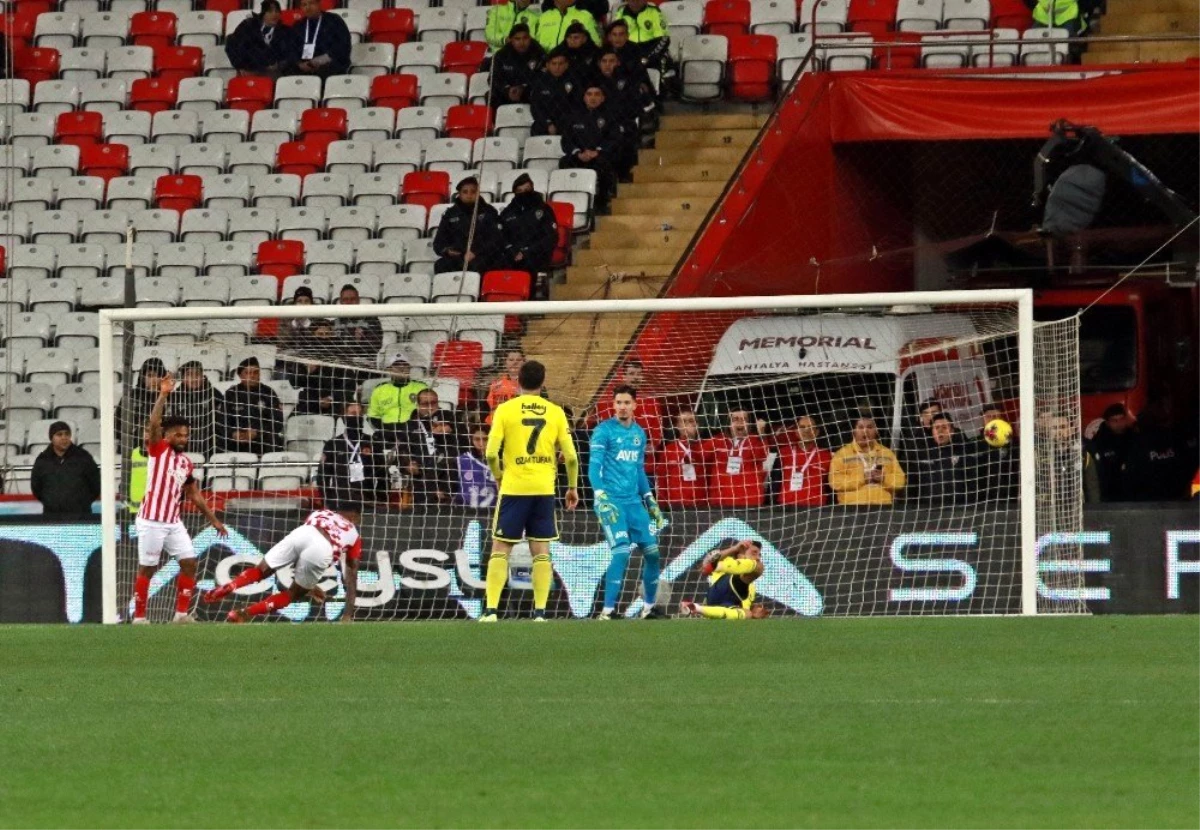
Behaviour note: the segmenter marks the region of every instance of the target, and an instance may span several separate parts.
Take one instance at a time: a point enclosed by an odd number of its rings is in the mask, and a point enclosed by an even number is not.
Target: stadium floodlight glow
[[[762,537],[777,554],[761,583],[773,613],[912,614],[1080,612],[1082,603],[1050,603],[1038,594],[1037,540],[1042,533],[1081,531],[1080,464],[1065,451],[1079,437],[1077,321],[1034,324],[1030,289],[994,290],[839,295],[500,303],[442,303],[110,309],[99,312],[104,620],[113,624],[125,616],[132,562],[127,533],[118,532],[129,511],[118,499],[120,468],[141,429],[130,407],[118,407],[118,375],[128,390],[144,354],[168,354],[168,369],[211,352],[230,361],[203,367],[220,383],[238,358],[257,349],[210,342],[205,333],[235,329],[219,322],[258,321],[373,319],[381,322],[385,342],[365,358],[331,341],[299,354],[280,344],[262,362],[268,384],[271,361],[299,360],[350,373],[369,390],[400,354],[436,387],[431,355],[440,322],[447,337],[515,317],[524,324],[519,339],[500,329],[483,339],[485,367],[503,371],[504,350],[513,344],[547,364],[549,397],[579,406],[594,404],[625,358],[644,355],[638,342],[664,320],[684,321],[673,340],[660,337],[638,405],[669,415],[694,409],[703,429],[717,434],[733,406],[752,409],[774,433],[792,425],[801,410],[820,413],[824,445],[833,451],[849,443],[853,418],[869,407],[882,439],[902,460],[919,456],[911,432],[917,402],[941,395],[964,440],[978,436],[984,407],[1001,406],[1029,451],[1014,453],[1010,479],[996,496],[996,470],[977,466],[960,475],[964,494],[897,493],[893,507],[841,507],[831,491],[826,506],[784,514],[786,507],[705,505],[672,508],[663,554],[666,596],[675,599],[703,590],[696,569],[675,560],[729,521]],[[372,618],[442,615],[472,616],[477,604],[479,567],[486,564],[488,512],[443,504],[413,507],[406,500],[403,512],[379,512],[367,520],[360,596],[372,597],[371,581],[388,574],[387,602],[370,609]],[[608,557],[598,525],[589,511],[571,517],[569,533],[555,551],[563,608],[586,616],[591,576]],[[266,544],[290,530],[296,513],[252,506],[226,521],[233,529],[245,518]],[[790,482],[778,480],[784,463],[775,452],[762,471],[765,490],[782,491]],[[191,324],[199,345],[158,346],[158,332],[176,337]],[[902,568],[893,565],[889,551],[899,536],[909,539]],[[938,538],[962,540],[973,533],[980,544],[936,547]],[[1074,587],[1082,577],[1065,567],[1056,586]],[[201,571],[209,581],[229,576],[214,563]],[[1056,545],[1057,558],[1081,558],[1079,550]],[[229,551],[248,560],[257,547],[241,538],[244,549]],[[410,485],[401,469],[390,484],[402,488]],[[636,586],[627,585],[628,607],[637,606]],[[444,605],[427,602],[434,590],[445,592]],[[942,569],[920,565],[923,558],[948,564]],[[387,567],[370,569],[384,553]]]

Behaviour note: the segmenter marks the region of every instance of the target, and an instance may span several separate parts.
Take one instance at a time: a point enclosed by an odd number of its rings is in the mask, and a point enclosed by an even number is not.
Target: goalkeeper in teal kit
[[[633,544],[641,549],[643,560],[644,607],[642,618],[658,618],[666,615],[655,606],[661,565],[656,535],[665,523],[652,491],[645,471],[646,433],[633,419],[636,402],[636,389],[623,384],[614,390],[613,410],[616,416],[599,424],[592,432],[588,471],[589,481],[594,493],[594,507],[612,554],[604,582],[604,604],[599,619],[613,619]]]

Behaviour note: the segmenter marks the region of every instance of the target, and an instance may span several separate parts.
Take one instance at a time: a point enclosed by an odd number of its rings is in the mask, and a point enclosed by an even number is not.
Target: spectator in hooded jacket
[[[501,231],[506,244],[507,255],[512,269],[527,272],[533,280],[536,275],[549,269],[558,236],[558,227],[553,211],[540,194],[535,191],[532,180],[528,174],[521,174],[513,182],[513,198],[499,216]]]
[[[581,168],[594,170],[597,174],[596,210],[601,213],[606,212],[610,201],[615,194],[618,176],[629,171],[624,168],[623,148],[627,139],[619,126],[605,108],[605,93],[600,85],[593,83],[584,91],[584,106],[563,122],[562,146],[565,154],[558,166],[563,169]]]
[[[433,247],[439,258],[435,263],[435,273],[446,273],[466,270],[481,273],[502,267],[504,263],[504,244],[500,229],[499,215],[495,208],[479,197],[479,182],[474,176],[468,176],[458,183],[453,203],[443,214],[434,238]],[[473,236],[471,231],[473,218],[475,226]]]
[[[518,26],[524,26],[526,34],[531,35],[541,13],[541,7],[529,0],[509,0],[491,6],[488,12],[485,29],[485,36],[491,50],[497,53],[502,52],[506,44],[511,44],[512,34],[516,32]],[[538,49],[544,55],[544,51],[539,45]]]
[[[263,0],[259,15],[252,15],[243,20],[226,40],[225,50],[231,64],[241,75],[253,75],[278,78],[288,66],[291,32],[280,24],[281,8],[279,0]]]
[[[182,364],[179,369],[179,382],[167,401],[167,415],[186,418],[190,428],[188,451],[201,454],[208,458],[215,451],[218,426],[222,419],[223,398],[206,378],[201,362],[192,360]]]
[[[598,46],[601,42],[596,18],[589,12],[578,6],[574,0],[553,0],[553,6],[543,6],[543,11],[538,20],[536,39],[548,53],[566,40],[567,31],[573,23],[579,23],[583,26],[594,44]]]
[[[906,469],[909,481],[905,497],[925,505],[941,507],[975,500],[981,495],[976,482],[970,482],[972,491],[968,492],[968,467],[972,455],[961,435],[954,429],[952,421],[947,414],[940,412],[932,417],[930,425],[930,439],[922,449],[913,455],[911,464]]]
[[[31,490],[35,498],[42,503],[43,515],[50,517],[74,517],[91,515],[93,502],[100,497],[100,471],[93,457],[84,449],[73,443],[71,429],[65,422],[56,421],[49,428],[50,445],[35,459],[31,475]]]
[[[545,68],[534,80],[530,88],[530,110],[533,121],[531,136],[561,135],[560,123],[572,115],[581,94],[580,87],[569,73],[569,61],[566,55],[556,54],[547,58]]]
[[[1125,469],[1136,434],[1134,422],[1123,404],[1116,403],[1105,409],[1102,422],[1087,446],[1094,460],[1099,480],[1102,500],[1108,502],[1123,501],[1126,495],[1125,480]]]
[[[289,41],[290,74],[314,75],[324,78],[349,73],[352,41],[348,27],[341,17],[331,12],[322,11],[319,0],[301,0],[302,18],[293,25]]]
[[[513,26],[506,45],[494,55],[491,66],[491,100],[494,107],[511,103],[529,103],[531,89],[542,68],[547,54],[531,37],[529,26],[522,22]],[[494,10],[505,6],[492,6]]]

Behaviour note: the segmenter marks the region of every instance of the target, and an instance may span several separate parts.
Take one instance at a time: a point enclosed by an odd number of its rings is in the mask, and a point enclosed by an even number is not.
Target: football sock
[[[196,585],[196,580],[194,576],[186,574],[181,571],[176,578],[176,604],[175,609],[177,613],[185,614],[189,612]]]
[[[486,579],[486,607],[490,613],[498,608],[500,599],[507,581],[508,573],[508,564],[507,553],[493,552],[489,558]]]
[[[213,598],[219,598],[229,594],[241,587],[261,581],[265,576],[259,568],[255,566],[242,571],[228,583],[216,589],[212,592]]]
[[[661,569],[659,550],[657,545],[651,545],[643,549],[642,575],[644,591],[644,598],[646,606],[653,606],[656,600]]]
[[[289,593],[277,593],[259,602],[252,604],[246,609],[246,613],[250,615],[263,615],[275,610],[281,609],[287,606],[291,603],[291,597]]]
[[[618,601],[625,573],[631,553],[628,545],[618,545],[612,549],[612,558],[609,564],[605,575],[604,602],[604,608],[615,608]]]
[[[708,619],[727,620],[742,620],[746,619],[746,613],[744,609],[740,608],[730,608],[718,606],[703,606],[697,606],[704,617]]]
[[[534,606],[536,610],[545,611],[553,579],[553,572],[550,554],[538,554],[533,557],[531,571],[534,599]]]
[[[134,590],[134,619],[146,618],[146,614],[150,581],[150,577],[138,574],[135,579]]]

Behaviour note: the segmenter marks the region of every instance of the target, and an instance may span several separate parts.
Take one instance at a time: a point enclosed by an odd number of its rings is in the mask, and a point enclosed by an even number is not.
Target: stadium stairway
[[[564,283],[551,286],[551,300],[656,298],[765,121],[766,114],[678,115],[663,116],[653,149],[641,149],[632,184],[622,184],[608,216],[599,217],[586,247],[576,251]],[[589,317],[588,347],[580,348],[581,326],[564,324],[561,318],[530,321],[524,340],[526,353],[547,364],[548,383],[557,393],[569,388],[581,396],[599,388],[640,321],[632,318]],[[578,408],[588,400],[563,400]]]
[[[1194,34],[1200,30],[1200,0],[1108,0],[1107,10],[1094,33],[1103,35],[1182,34]],[[1171,62],[1200,58],[1200,47],[1194,42],[1182,42],[1148,43],[1100,43],[1091,45],[1083,57],[1083,62],[1088,65],[1140,62]]]

